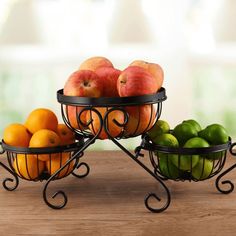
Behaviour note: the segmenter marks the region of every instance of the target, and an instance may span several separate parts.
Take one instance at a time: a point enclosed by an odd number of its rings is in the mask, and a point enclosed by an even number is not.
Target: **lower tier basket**
[[[182,181],[188,180],[191,181],[198,181],[205,180],[211,178],[219,173],[223,168],[225,164],[227,156],[227,151],[231,146],[231,140],[230,136],[228,143],[201,148],[170,147],[158,145],[153,144],[146,134],[144,138],[143,148],[149,151],[149,155],[151,163],[154,169],[155,174],[164,180],[169,179],[177,181],[181,180]]]
[[[79,141],[69,145],[63,146],[43,148],[33,148],[15,147],[5,144],[3,140],[1,144],[4,151],[6,152],[9,165],[13,173],[19,177],[26,180],[33,181],[41,181],[49,179],[54,174],[53,180],[60,179],[65,177],[72,173],[77,166],[80,156],[73,157],[75,152],[83,145],[83,141]],[[58,170],[65,165],[67,161],[71,161],[63,170],[59,171]],[[71,162],[72,157],[75,159]],[[56,174],[57,170],[59,172]]]
[[[4,141],[0,142],[0,154],[6,153],[7,156],[8,166],[0,161],[0,165],[12,175],[12,178],[6,178],[3,182],[3,186],[6,190],[11,191],[15,190],[19,184],[19,178],[24,180],[37,182],[46,180],[47,181],[44,188],[43,195],[44,200],[49,207],[56,209],[61,209],[66,205],[67,201],[67,197],[63,191],[58,191],[51,197],[54,198],[58,195],[62,195],[64,200],[63,203],[58,205],[49,203],[46,192],[48,184],[52,181],[64,178],[71,174],[76,177],[81,178],[86,177],[89,173],[89,166],[85,163],[80,161],[80,159],[83,155],[83,151],[77,151],[82,149],[84,145],[84,140],[85,139],[81,138],[74,143],[64,146],[53,147],[43,148],[33,148],[15,147],[7,145]],[[81,169],[79,168],[83,169],[83,174],[75,173],[75,170]]]

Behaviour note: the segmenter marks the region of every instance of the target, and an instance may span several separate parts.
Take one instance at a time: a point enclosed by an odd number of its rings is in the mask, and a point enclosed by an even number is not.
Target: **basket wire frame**
[[[5,163],[0,162],[0,165],[12,175],[12,178],[6,178],[3,182],[3,186],[6,190],[11,191],[15,190],[19,184],[19,178],[29,181],[41,181],[45,180],[47,181],[44,187],[43,192],[43,199],[47,205],[54,209],[61,209],[66,205],[67,201],[67,197],[65,193],[60,190],[55,192],[52,196],[48,196],[47,191],[48,184],[52,181],[61,179],[71,174],[78,178],[82,178],[88,175],[90,170],[86,162],[81,162],[80,159],[83,155],[83,152],[77,152],[84,144],[83,139],[75,143],[65,146],[49,148],[18,148],[7,145],[3,142],[0,142],[0,147],[2,147],[0,154],[6,153],[9,167],[4,164]],[[48,163],[48,170],[40,172],[39,165],[40,160],[39,159],[40,155],[48,155],[49,158]],[[30,166],[29,161],[32,157],[37,164],[36,173],[35,177],[30,170]],[[54,199],[61,194],[62,198],[62,203],[51,203],[48,198]],[[52,161],[56,159],[57,157],[57,163],[59,160],[59,166],[56,166],[56,171],[52,169]],[[23,161],[23,172],[22,170],[19,159],[20,154]],[[83,168],[83,174],[75,173],[75,170],[79,170]],[[7,186],[11,181],[15,186]],[[67,161],[63,164],[63,155]]]
[[[158,213],[164,211],[169,207],[171,200],[170,192],[165,183],[166,180],[171,178],[168,166],[168,176],[164,175],[160,168],[159,158],[154,155],[154,150],[147,141],[145,133],[150,129],[160,117],[162,109],[162,102],[166,99],[165,90],[163,87],[157,94],[137,97],[117,98],[86,98],[63,96],[63,90],[59,90],[57,93],[58,102],[61,103],[61,112],[64,123],[74,132],[77,138],[83,140],[83,143],[70,153],[70,158],[64,163],[62,163],[62,154],[60,154],[61,161],[59,169],[50,175],[43,175],[38,178],[29,179],[35,181],[47,180],[43,190],[43,199],[48,206],[54,209],[61,209],[67,204],[68,200],[67,196],[64,191],[59,190],[50,195],[47,193],[50,185],[54,180],[63,178],[71,173],[74,177],[83,178],[89,174],[90,169],[88,164],[80,161],[86,149],[100,138],[102,132],[106,134],[108,138],[117,146],[130,158],[154,178],[161,186],[164,190],[164,196],[159,196],[155,192],[148,193],[144,200],[146,208],[152,212]],[[17,159],[17,154],[22,153],[21,151],[13,153],[3,148],[0,152],[2,154],[6,151],[10,168],[1,162],[0,165],[12,175],[12,178],[6,178],[3,182],[4,188],[9,191],[16,189],[19,183],[19,177],[29,180],[18,173],[14,170],[13,162]],[[225,163],[227,149],[229,148],[231,154],[235,156],[236,152],[232,151],[235,143],[224,149],[221,156],[218,160],[213,160],[213,167],[210,174],[206,179],[213,177],[221,171]],[[233,191],[234,186],[232,182],[228,180],[220,182],[223,185],[228,184],[230,188],[227,190],[221,190],[219,183],[221,178],[235,168],[235,164],[219,175],[216,180],[216,186],[219,191],[223,193],[229,193]],[[138,136],[141,136],[141,144],[132,152],[119,142],[120,140]],[[137,108],[139,117],[135,124],[135,128],[131,132],[127,132],[127,127],[131,119],[131,115],[127,109],[129,106]],[[202,172],[199,180],[192,177],[192,156],[191,158],[191,168],[187,175],[181,176],[174,180],[181,181],[186,180],[200,181],[203,174]],[[146,124],[144,128],[141,121],[142,113],[141,106],[148,106],[150,110],[149,116],[146,120]],[[76,127],[71,123],[69,118],[69,106],[75,107]],[[151,168],[142,161],[143,154],[141,150],[147,150],[150,158]],[[111,120],[109,117],[117,111],[123,114],[124,118],[122,122],[116,117]],[[119,134],[114,136],[111,130],[114,125],[120,128]],[[159,202],[158,206],[152,206],[150,199],[153,199]],[[99,123],[95,126],[92,114],[96,115]],[[81,118],[88,112],[90,118],[85,121]],[[75,173],[76,168],[78,170],[82,169],[85,170],[82,174]],[[106,113],[102,114],[100,111],[100,108],[104,108]],[[74,162],[73,171],[70,170],[70,167]],[[26,157],[32,153],[23,153]],[[26,166],[28,176],[30,176],[30,172]],[[60,202],[55,203],[56,198],[60,199]],[[53,152],[49,153],[51,161]],[[36,155],[37,160],[42,152]],[[179,154],[178,159],[179,165],[181,156]],[[164,150],[158,149],[159,153]],[[9,186],[10,182],[15,185]],[[39,172],[39,165],[37,167]]]
[[[218,153],[219,155],[218,159],[209,159],[205,156],[199,157],[203,160],[202,165],[200,171],[201,172],[198,178],[195,178],[192,173],[193,169],[193,155],[188,155],[190,159],[189,171],[184,171],[180,169],[181,158],[185,155],[181,154],[178,154],[178,167],[177,165],[178,172],[177,177],[172,173],[171,168],[172,163],[171,160],[173,154],[165,154],[167,159],[166,164],[167,162],[167,171],[165,172],[162,168],[160,164],[160,159],[156,153],[152,151],[149,151],[149,155],[150,161],[152,165],[154,168],[155,173],[159,176],[164,180],[171,179],[177,181],[183,181],[187,180],[192,181],[198,182],[197,181],[209,179],[213,177],[219,173],[223,168],[225,164],[226,159],[227,151],[222,151]],[[206,160],[211,160],[212,162],[212,167],[210,171],[211,172],[206,175],[208,176],[204,176],[204,169],[206,164]]]
[[[151,129],[160,116],[162,109],[162,102],[166,99],[165,90],[163,87],[160,93],[152,95],[135,97],[119,98],[103,98],[95,99],[64,96],[62,90],[58,90],[58,100],[61,104],[61,111],[63,120],[66,125],[78,135],[83,136],[87,141],[83,149],[83,151],[98,139],[100,139],[101,132],[105,132],[108,138],[126,154],[148,173],[163,187],[166,200],[164,201],[155,193],[149,193],[144,200],[145,205],[150,211],[158,213],[167,209],[171,200],[170,192],[162,180],[145,164],[141,161],[139,157],[142,157],[141,148],[136,148],[134,154],[118,141],[125,139],[141,135]],[[138,120],[134,121],[134,127],[131,132],[127,130],[127,126],[131,119],[128,107],[135,109],[138,114]],[[73,110],[77,113],[75,115],[77,123],[76,127],[72,125],[69,115],[69,106],[73,106],[78,107]],[[144,107],[150,110],[149,115],[145,120],[145,125],[143,125],[144,119],[141,120],[142,115],[142,106],[146,106]],[[91,114],[95,112],[98,117],[99,123],[99,129],[95,128]],[[109,117],[114,117],[114,112],[119,112],[123,114],[123,122],[119,121],[116,117],[112,119]],[[82,116],[83,112],[89,112],[90,119],[88,119],[86,125],[82,120]],[[113,135],[111,130],[113,125],[120,128],[120,133],[116,136]],[[151,206],[150,199],[152,198],[161,204],[161,206]],[[100,114],[100,108],[104,108],[106,109],[104,114]]]

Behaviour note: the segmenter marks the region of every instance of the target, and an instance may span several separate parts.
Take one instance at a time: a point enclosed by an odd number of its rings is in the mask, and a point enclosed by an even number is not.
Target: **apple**
[[[82,62],[82,63],[79,68],[79,70],[88,70],[95,71],[99,68],[104,67],[112,67],[113,69],[113,65],[111,61],[104,57],[98,56],[94,57],[89,58]]]
[[[96,73],[102,80],[104,88],[103,92],[103,96],[106,97],[117,97],[119,96],[117,88],[117,82],[118,78],[121,73],[121,71],[112,67],[102,67],[100,68],[99,68],[95,71]]]
[[[129,65],[132,66],[137,66],[141,67],[145,69],[152,74],[155,79],[157,80],[158,86],[158,91],[162,86],[164,78],[164,72],[162,68],[159,64],[154,63],[150,63],[142,60],[135,60]]]
[[[86,114],[87,120],[88,123],[91,119],[92,121],[92,122],[89,126],[89,128],[94,136],[95,135],[98,133],[98,132],[101,126],[102,125],[103,126],[104,119],[106,113],[108,109],[109,108],[99,107],[94,108],[101,114],[102,118],[102,124],[101,123],[99,117],[96,112],[92,111],[87,111],[87,116]],[[124,114],[123,112],[118,110],[115,110],[109,114],[108,117],[108,122],[107,126],[110,133],[112,137],[116,137],[122,132],[123,128],[115,124],[113,120],[115,119],[115,120],[121,124],[124,124]],[[103,139],[107,139],[109,138],[106,132],[105,131],[104,126],[102,129],[102,130],[98,137],[98,138]]]
[[[91,97],[101,97],[103,92],[103,84],[102,80],[95,72],[87,70],[79,70],[81,71],[76,71],[70,75],[70,76],[66,82],[64,88],[64,95],[70,96]],[[82,130],[85,128],[81,125],[86,123],[86,111],[82,112],[80,122],[78,122],[78,116],[79,112],[85,107],[75,106],[67,106],[67,111],[66,111],[68,118],[68,120],[73,128],[78,128]]]
[[[153,124],[155,123],[156,113],[156,106],[147,104],[148,105],[133,106],[129,106],[125,107],[125,109],[128,114],[129,118],[128,117],[128,122],[125,127],[125,131],[127,136],[135,136],[141,134],[145,131],[145,132],[152,128]]]
[[[64,88],[64,94],[68,96],[92,97],[101,97],[102,95],[103,89],[103,85],[102,81],[98,75],[94,72],[89,70],[78,70],[71,74],[67,81],[66,82]]]
[[[155,78],[149,72],[142,68],[137,66],[129,66],[121,73],[117,81],[117,84],[118,92],[121,97],[136,96],[137,96],[156,93],[158,89],[158,84]]]
[[[87,128],[82,124],[87,124],[86,116],[87,110],[84,110],[83,112],[84,107],[78,106],[68,106],[70,105],[66,106],[66,110],[65,112],[67,115],[68,120],[70,125],[74,128],[76,129],[83,130]],[[79,117],[81,110],[82,112],[80,118]]]

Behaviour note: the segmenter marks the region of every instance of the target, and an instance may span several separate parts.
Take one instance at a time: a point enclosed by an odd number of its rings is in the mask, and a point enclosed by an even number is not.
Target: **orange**
[[[33,134],[39,130],[44,129],[48,129],[57,132],[58,120],[56,116],[51,110],[43,108],[39,108],[34,110],[29,114],[29,115],[26,121],[25,125],[29,131]]]
[[[17,155],[14,161],[13,166],[16,172],[19,176],[29,180],[34,180],[38,178],[44,170],[45,168],[44,162],[43,162],[39,160],[33,155],[17,154]]]
[[[59,136],[61,140],[61,145],[63,145],[72,144],[75,140],[75,136],[74,132],[73,132],[64,124],[58,124],[57,133]]]
[[[27,130],[25,126],[21,124],[14,123],[6,127],[3,134],[3,139],[5,143],[12,146],[21,147],[28,147],[31,136],[31,135]]]
[[[52,175],[64,165],[70,158],[70,153],[60,153],[57,158],[54,158],[46,162],[46,168],[49,174]],[[75,162],[75,160],[71,162],[62,170],[62,171],[57,174],[57,178],[61,178],[69,174],[73,171]]]
[[[52,147],[59,146],[61,143],[60,136],[59,138],[58,134],[53,131],[45,129],[42,129],[33,134],[29,144],[29,147],[40,148]],[[52,154],[39,154],[38,156],[39,160],[43,161],[47,161],[50,160],[50,156],[52,158],[54,158],[58,156],[57,152]]]

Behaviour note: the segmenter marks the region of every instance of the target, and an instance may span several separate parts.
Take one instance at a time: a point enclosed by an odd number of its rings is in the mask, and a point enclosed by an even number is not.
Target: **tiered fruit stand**
[[[46,204],[54,209],[62,209],[67,203],[67,195],[61,190],[57,191],[49,198],[47,190],[51,182],[58,179],[63,178],[71,174],[79,178],[83,178],[89,174],[89,167],[87,163],[81,161],[84,151],[98,139],[101,132],[105,132],[110,140],[124,152],[136,163],[154,178],[163,188],[166,196],[164,201],[162,202],[160,197],[155,193],[149,193],[145,198],[145,205],[151,212],[161,212],[167,209],[171,201],[171,195],[164,181],[168,179],[179,180],[199,181],[211,178],[222,171],[227,158],[228,149],[232,155],[236,155],[233,149],[236,143],[232,144],[230,137],[228,143],[207,148],[172,148],[155,145],[149,140],[146,131],[159,119],[162,109],[162,103],[166,98],[166,91],[162,87],[156,94],[132,97],[92,98],[65,96],[62,89],[57,92],[57,98],[61,106],[62,117],[65,123],[76,135],[78,141],[74,144],[61,147],[49,148],[19,148],[8,146],[2,141],[2,150],[0,154],[6,152],[9,165],[9,167],[0,162],[0,165],[8,171],[12,176],[12,178],[6,178],[3,182],[3,186],[7,191],[12,191],[17,188],[19,181],[18,177],[31,181],[46,181],[43,191],[43,197]],[[189,155],[192,161],[192,155],[207,155],[216,153],[220,156],[214,161],[213,168],[209,176],[197,179],[192,176],[192,170],[189,171],[175,179],[170,175],[165,175],[160,171],[158,159],[155,153],[164,153],[168,159],[174,154],[178,155],[179,161],[182,155]],[[65,153],[69,153],[70,157],[66,164],[61,164],[59,169],[53,174],[44,173],[35,179],[31,178],[28,171],[29,178],[25,178],[14,165],[14,160],[17,164],[17,154],[24,154],[26,161],[28,155],[35,155],[37,159],[39,154],[49,154],[51,160],[51,155],[58,152],[60,157]],[[136,127],[132,133],[126,131],[125,127],[129,120],[129,115],[126,108],[132,106],[138,108],[144,105],[149,107],[151,112],[146,123],[146,128],[142,129],[142,133],[139,132],[140,119],[136,124]],[[113,137],[110,131],[109,116],[116,111],[122,112],[124,116],[124,122],[120,123],[117,119],[112,119],[113,125],[120,127],[121,132],[117,137]],[[126,139],[137,136],[141,136],[141,144],[132,152],[119,142],[122,139]],[[216,186],[219,191],[223,193],[229,193],[233,191],[233,184],[229,180],[221,182],[224,184],[230,184],[230,189],[226,190],[220,189],[219,182],[223,176],[236,167],[236,164],[231,167],[220,174],[216,180]],[[99,129],[93,129],[93,119],[88,120],[86,124],[81,120],[84,112],[94,113],[99,119]],[[77,120],[77,128],[71,124],[68,112],[68,106],[74,106],[75,116]],[[143,156],[142,150],[148,151],[151,164],[151,168],[146,165],[141,160]],[[153,207],[150,203],[151,197],[162,203],[160,207]],[[63,199],[62,203],[58,204],[53,203],[50,201],[60,195]],[[85,169],[84,174],[76,174],[75,169]],[[99,108],[106,108],[105,115],[100,113]],[[9,182],[13,182],[13,186],[9,186]],[[86,127],[80,130],[78,127]],[[92,127],[92,131],[87,128]],[[68,167],[73,164],[73,168]]]

